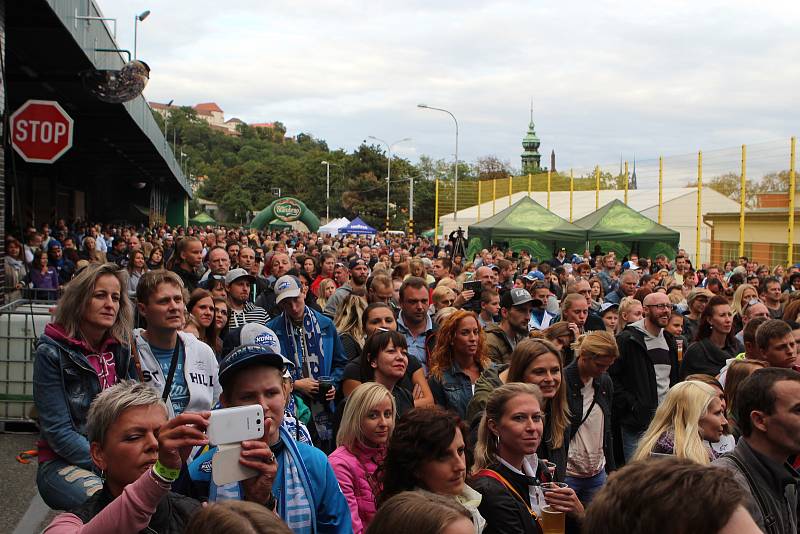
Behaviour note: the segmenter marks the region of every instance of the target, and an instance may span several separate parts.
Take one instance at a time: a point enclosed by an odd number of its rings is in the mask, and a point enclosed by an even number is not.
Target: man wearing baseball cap
[[[362,258],[354,257],[349,261],[349,267],[350,279],[335,291],[333,295],[328,300],[324,310],[324,314],[331,318],[335,317],[336,312],[350,294],[355,290],[359,291],[363,289],[363,294],[366,294],[366,284],[370,271],[366,261]]]
[[[233,351],[220,364],[219,377],[223,390],[220,400],[224,408],[260,404],[266,417],[264,438],[242,442],[241,464],[255,473],[251,478],[223,485],[213,483],[213,457],[218,449],[211,448],[189,465],[189,475],[193,482],[194,497],[212,500],[246,500],[262,504],[277,514],[295,532],[309,532],[352,533],[352,528],[349,507],[325,454],[317,448],[296,441],[283,425],[284,409],[290,395],[291,385],[284,378],[284,372],[292,367],[292,363],[267,345],[244,345]]]
[[[528,336],[528,325],[530,321],[533,299],[527,290],[520,288],[514,288],[501,295],[500,307],[501,321],[498,325],[491,325],[485,328],[487,352],[490,358],[497,364],[508,363],[512,352],[519,341]]]
[[[235,328],[240,327],[249,322],[257,322],[261,324],[266,324],[269,317],[265,309],[253,304],[250,300],[250,293],[254,277],[242,268],[236,268],[230,270],[225,276],[225,282],[230,308],[230,327]]]
[[[291,275],[285,275],[277,280],[274,286],[276,301],[283,312],[266,324],[278,337],[282,353],[294,364],[293,377],[295,381],[295,391],[311,409],[313,415],[312,432],[316,431],[319,438],[317,444],[323,451],[332,452],[335,439],[333,435],[332,402],[339,387],[347,359],[340,339],[331,319],[305,305],[305,291],[298,279]],[[333,384],[323,399],[320,396],[320,380]]]

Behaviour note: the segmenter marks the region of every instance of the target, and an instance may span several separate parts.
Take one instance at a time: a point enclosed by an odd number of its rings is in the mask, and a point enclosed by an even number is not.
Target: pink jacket
[[[120,496],[115,499],[90,521],[84,525],[79,516],[69,513],[58,514],[44,531],[44,534],[105,534],[111,532],[118,534],[137,533],[145,529],[148,525],[159,503],[170,491],[170,485],[157,480],[149,469],[134,482],[126,486]]]
[[[359,443],[351,450],[343,446],[338,447],[329,457],[329,461],[350,508],[354,534],[363,534],[376,513],[375,497],[376,492],[372,486],[373,476],[385,455],[385,447],[377,448],[367,447]]]

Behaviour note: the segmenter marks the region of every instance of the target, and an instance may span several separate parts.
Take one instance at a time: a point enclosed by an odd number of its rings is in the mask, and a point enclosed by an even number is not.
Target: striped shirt
[[[247,323],[255,322],[266,326],[269,319],[267,312],[262,308],[250,302],[246,302],[242,311],[231,310],[230,317],[230,328],[237,328],[242,326]]]

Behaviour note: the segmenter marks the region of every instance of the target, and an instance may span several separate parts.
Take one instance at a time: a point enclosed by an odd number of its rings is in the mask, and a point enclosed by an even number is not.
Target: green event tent
[[[493,216],[468,227],[467,257],[471,258],[483,248],[487,248],[494,243],[504,243],[506,247],[515,251],[526,250],[534,257],[543,260],[552,257],[557,247],[565,247],[570,252],[583,253],[587,234],[585,230],[565,220],[527,196]]]
[[[599,244],[603,252],[615,251],[620,257],[627,256],[631,251],[635,251],[640,255],[652,258],[659,254],[664,254],[672,260],[675,256],[680,242],[680,233],[658,223],[643,215],[616,198],[597,210],[574,222],[574,224],[586,230],[590,249]]]
[[[217,223],[210,215],[205,212],[200,212],[194,217],[189,220],[189,224],[194,225],[200,226],[211,225],[216,225]]]

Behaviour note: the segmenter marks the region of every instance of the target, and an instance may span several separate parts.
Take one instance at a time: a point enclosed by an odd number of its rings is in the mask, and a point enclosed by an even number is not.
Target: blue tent
[[[377,230],[364,222],[360,217],[357,217],[347,225],[338,229],[338,234],[370,235],[376,234]]]

